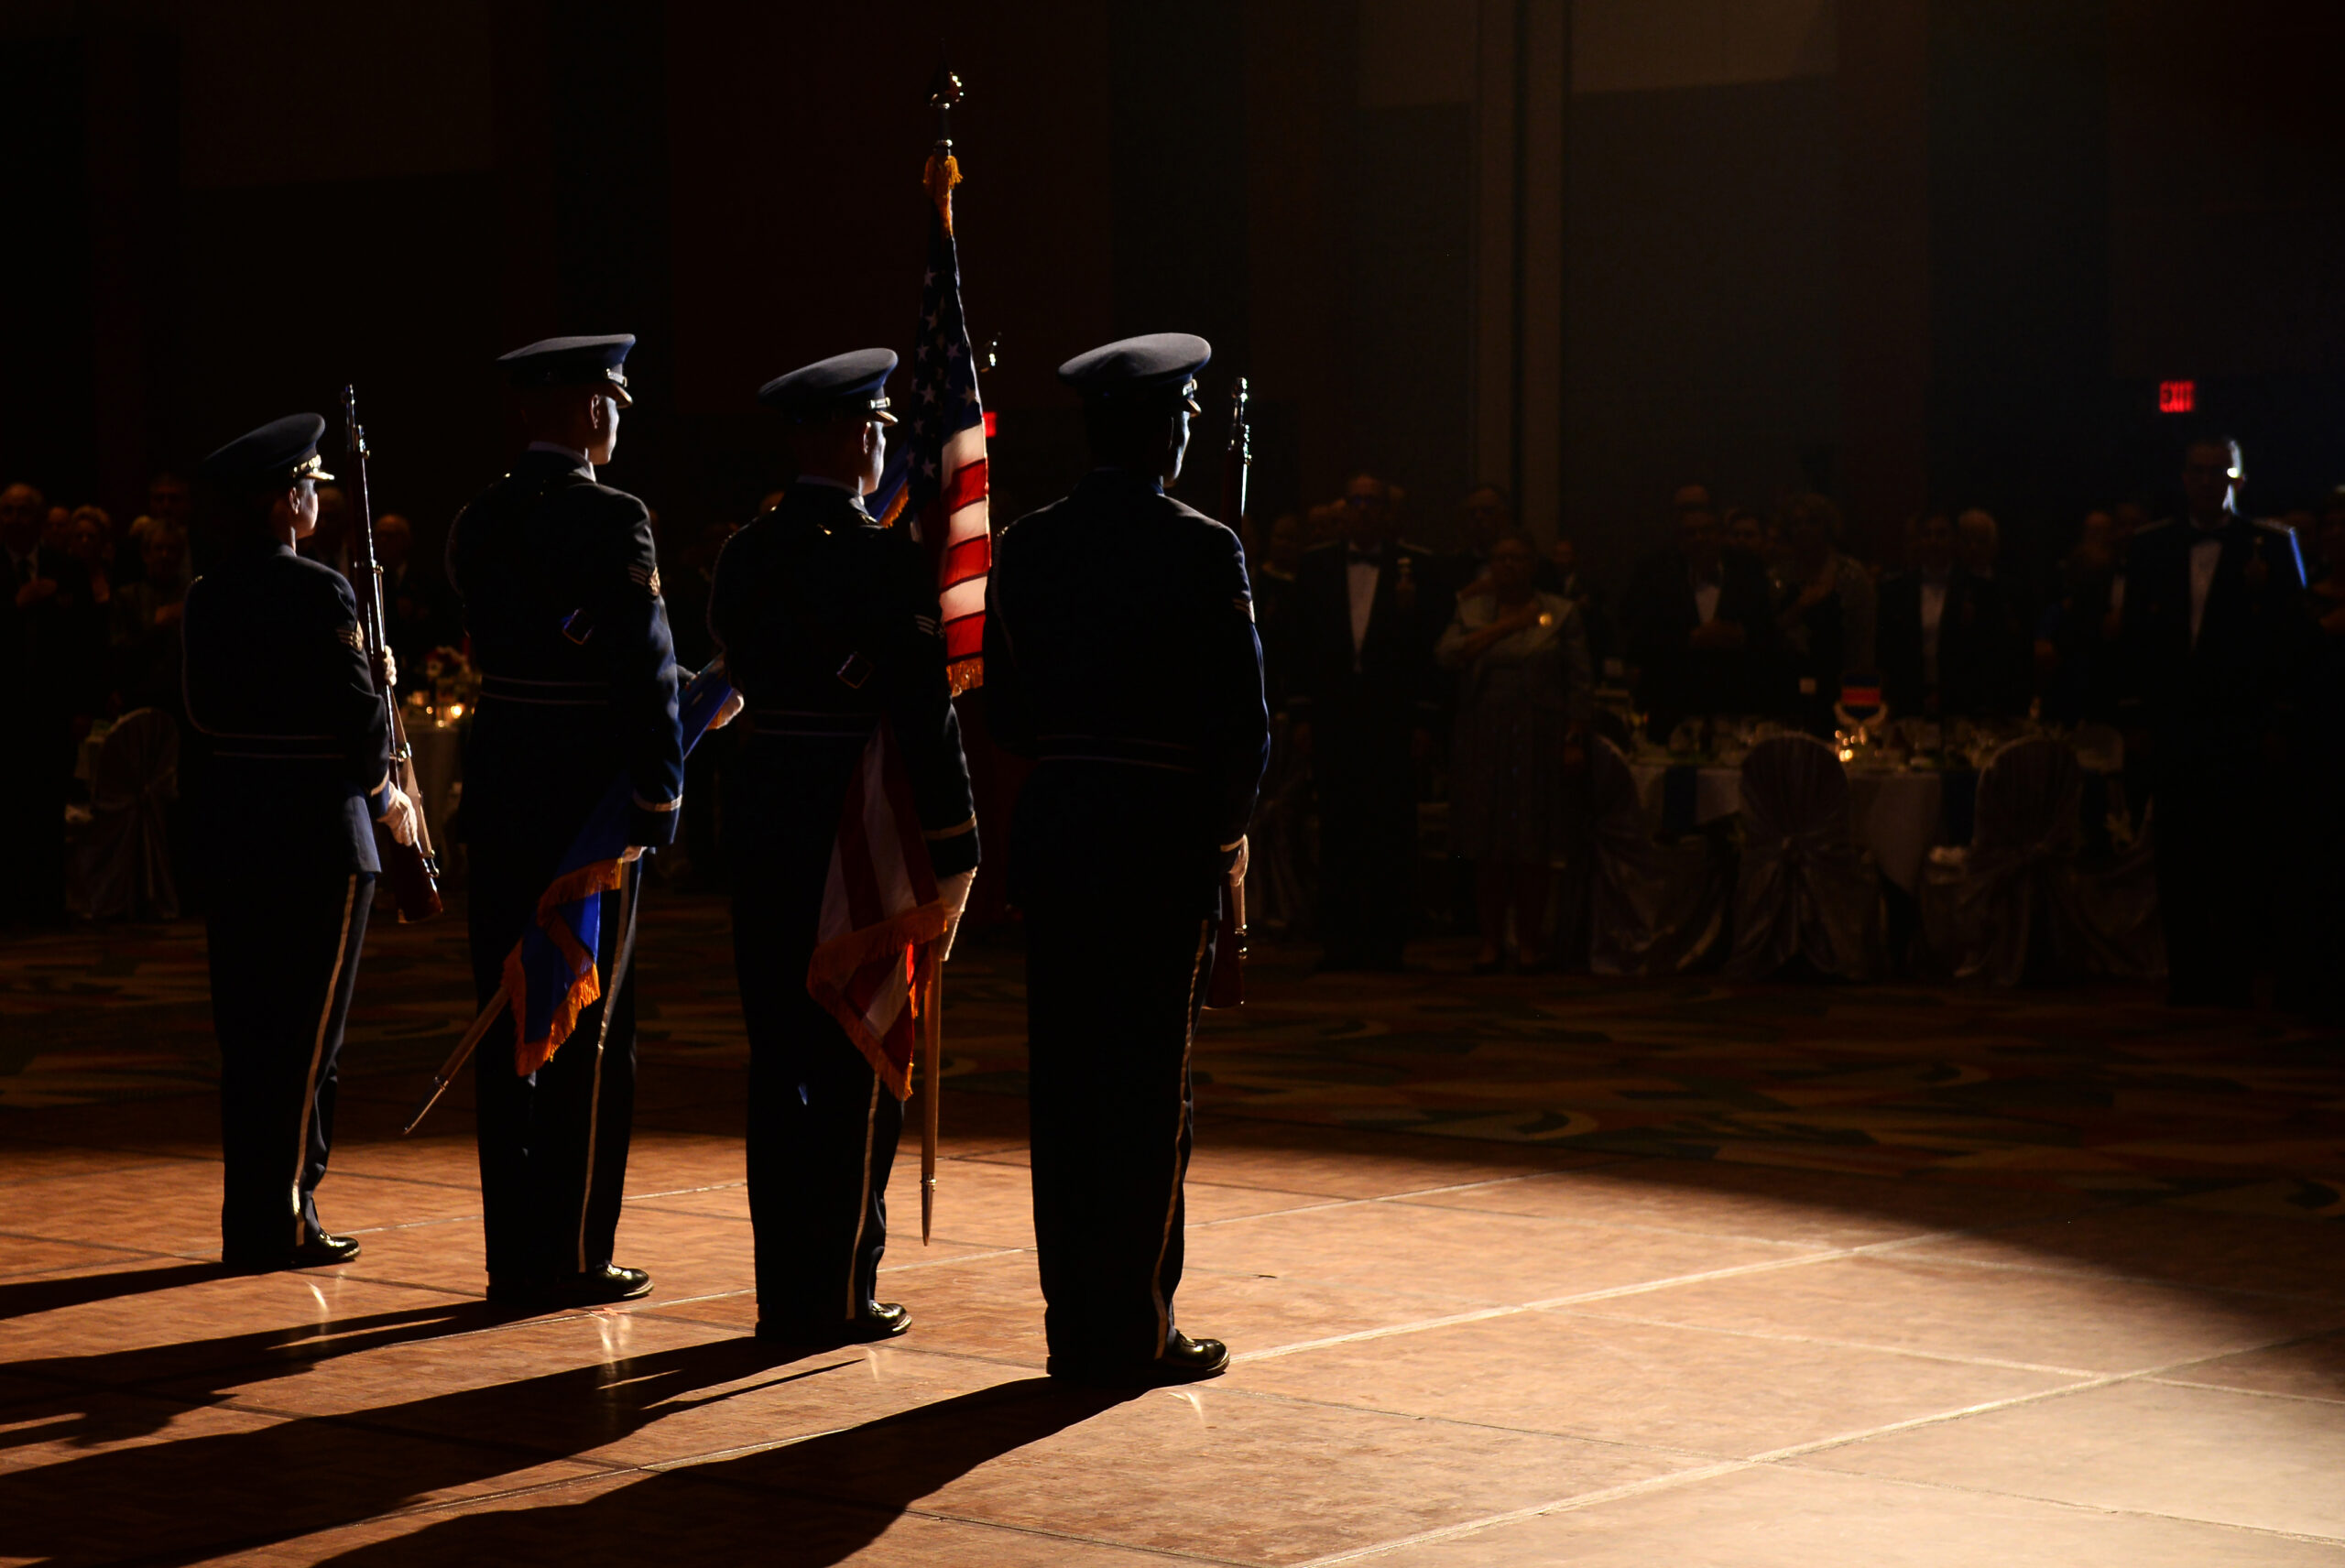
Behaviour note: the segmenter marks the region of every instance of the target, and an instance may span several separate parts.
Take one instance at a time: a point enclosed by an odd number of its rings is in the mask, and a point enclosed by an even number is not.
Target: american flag
[[[950,192],[960,179],[956,159],[945,152],[930,158],[925,176],[933,206],[910,404],[909,432],[880,486],[874,511],[888,523],[909,512],[915,533],[935,562],[949,679],[955,694],[982,683],[983,613],[990,556],[987,430],[971,342],[963,313]]]
[[[898,1099],[909,1097],[916,1013],[936,959],[933,944],[950,923],[926,850],[908,779],[889,724],[880,723],[847,783],[834,840],[807,982],[809,994],[834,1017]]]

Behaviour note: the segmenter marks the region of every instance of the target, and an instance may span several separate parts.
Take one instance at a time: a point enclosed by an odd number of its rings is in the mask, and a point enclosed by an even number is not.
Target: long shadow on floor
[[[788,1355],[752,1339],[722,1341],[324,1418],[276,1421],[227,1410],[195,1414],[209,1399],[78,1391],[65,1399],[81,1419],[19,1429],[22,1440],[118,1441],[108,1409],[136,1402],[150,1432],[174,1418],[213,1430],[0,1475],[0,1552],[58,1563],[182,1563],[257,1548],[362,1520],[453,1491],[496,1492],[498,1481],[612,1444],[666,1417],[748,1392],[860,1366],[860,1352],[835,1353],[782,1371]],[[788,1527],[791,1543],[872,1538],[911,1499],[988,1458],[1096,1412],[1119,1397],[1064,1395],[1042,1386],[1020,1393],[994,1390],[709,1469],[766,1492],[809,1467],[817,1480],[790,1489],[859,1499],[865,1510],[808,1530]],[[738,1541],[769,1547],[777,1526],[771,1498],[710,1487],[687,1502],[653,1480],[656,1507],[645,1514],[605,1498],[583,1506],[612,1512],[611,1530],[627,1532],[628,1561],[671,1560],[680,1509],[699,1509],[693,1530],[738,1526]],[[487,1561],[505,1554],[497,1544],[452,1540],[430,1551],[432,1563]],[[37,1401],[8,1406],[9,1416],[38,1422],[43,1407]],[[457,1535],[491,1527],[460,1519],[431,1529]],[[507,1561],[550,1561],[540,1551],[520,1551]],[[559,1520],[573,1509],[535,1509]],[[768,1370],[778,1375],[723,1389]],[[566,1544],[565,1561],[586,1560]]]
[[[185,1409],[221,1403],[240,1387],[302,1372],[333,1359],[409,1342],[446,1337],[515,1321],[518,1314],[476,1301],[454,1302],[124,1350],[0,1363],[0,1375],[55,1387],[55,1391],[0,1402],[0,1450],[60,1441],[86,1446],[147,1436],[165,1427]],[[219,1276],[217,1266],[201,1265],[199,1279]]]
[[[183,1262],[102,1273],[48,1278],[0,1283],[0,1320],[180,1287],[225,1276],[233,1271],[214,1262]]]
[[[392,1539],[362,1546],[326,1561],[350,1568],[431,1568],[449,1563],[514,1563],[560,1560],[571,1565],[638,1564],[651,1562],[755,1562],[781,1568],[816,1568],[846,1561],[882,1535],[914,1504],[989,1461],[1046,1439],[1137,1395],[1071,1388],[1046,1377],[1029,1377],[736,1459],[658,1472],[575,1503],[463,1514]]]

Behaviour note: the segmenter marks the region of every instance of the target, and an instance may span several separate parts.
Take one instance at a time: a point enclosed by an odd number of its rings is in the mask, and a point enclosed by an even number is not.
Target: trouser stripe
[[[307,1141],[313,1114],[317,1077],[338,994],[341,975],[346,961],[359,877],[354,873],[347,878],[344,905],[333,964],[326,981],[298,1119],[291,1192],[293,1202],[293,1246],[299,1247],[308,1240],[300,1185],[307,1163]]]
[[[1175,1115],[1172,1152],[1172,1173],[1158,1253],[1151,1273],[1151,1291],[1156,1315],[1156,1357],[1161,1358],[1168,1344],[1172,1323],[1162,1285],[1164,1261],[1184,1181],[1180,1140],[1186,1116]],[[1176,1105],[1184,1099],[1193,1047],[1198,982],[1204,967],[1203,962],[1212,930],[1211,921],[1202,924],[1192,963],[1192,978],[1184,1001],[1183,1048],[1176,1087]]]
[[[860,1290],[859,1269],[861,1240],[867,1225],[871,1203],[870,1190],[877,1110],[881,1085],[875,1072],[867,1115],[866,1133],[857,1195],[856,1217],[846,1272],[847,1287],[844,1318],[851,1321],[859,1312],[861,1304],[856,1299]]]

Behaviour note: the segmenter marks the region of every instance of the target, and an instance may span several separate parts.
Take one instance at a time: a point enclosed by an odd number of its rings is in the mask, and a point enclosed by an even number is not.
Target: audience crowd
[[[2005,559],[1996,518],[1979,509],[1914,516],[1879,561],[1852,553],[1838,508],[1820,494],[1789,494],[1764,510],[1723,506],[1699,484],[1673,494],[1662,540],[1611,592],[1583,568],[1573,540],[1526,532],[1500,488],[1479,486],[1458,503],[1445,550],[1407,542],[1408,497],[1369,474],[1327,503],[1246,529],[1277,735],[1254,855],[1259,913],[1275,929],[1311,929],[1334,969],[1393,969],[1425,903],[1421,804],[1444,800],[1454,881],[1434,893],[1481,942],[1477,968],[1536,967],[1556,959],[1552,876],[1566,863],[1590,745],[1696,752],[1714,722],[1761,720],[1825,737],[1866,716],[2106,725],[2124,736],[2127,794],[2164,808],[2161,866],[2178,1000],[2237,1000],[2242,965],[2274,968],[2311,993],[2340,919],[2323,889],[2345,866],[2345,828],[2334,805],[2345,742],[2345,494],[2269,523],[2244,519],[2236,447],[2207,441],[2190,447],[2170,521],[2131,501],[2089,512],[2047,572],[2019,570]],[[63,918],[64,825],[86,737],[128,710],[155,707],[180,717],[179,617],[191,571],[190,487],[167,473],[126,527],[95,506],[60,506],[23,483],[0,490],[0,718],[20,756],[0,777],[15,851],[0,862],[0,926],[52,924]],[[414,561],[415,528],[391,513],[376,522],[388,638],[409,682],[464,628],[438,571]],[[708,568],[728,528],[677,530],[658,524],[679,658],[695,668],[712,655],[704,622]],[[725,747],[698,756],[685,859],[712,865]],[[330,486],[306,554],[349,571],[348,506]],[[202,746],[186,746],[181,769],[201,770]]]

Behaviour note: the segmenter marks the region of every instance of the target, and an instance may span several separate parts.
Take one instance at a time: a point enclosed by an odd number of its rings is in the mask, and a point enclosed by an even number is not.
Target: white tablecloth
[[[1857,842],[1873,853],[1884,876],[1909,893],[1916,887],[1928,850],[1940,841],[1943,810],[1942,776],[1936,771],[1892,772],[1851,769],[1849,774],[1851,829]],[[1697,826],[1740,812],[1740,769],[1707,766],[1696,771],[1694,816]],[[1658,830],[1663,821],[1666,765],[1641,763],[1631,768],[1648,821]]]

